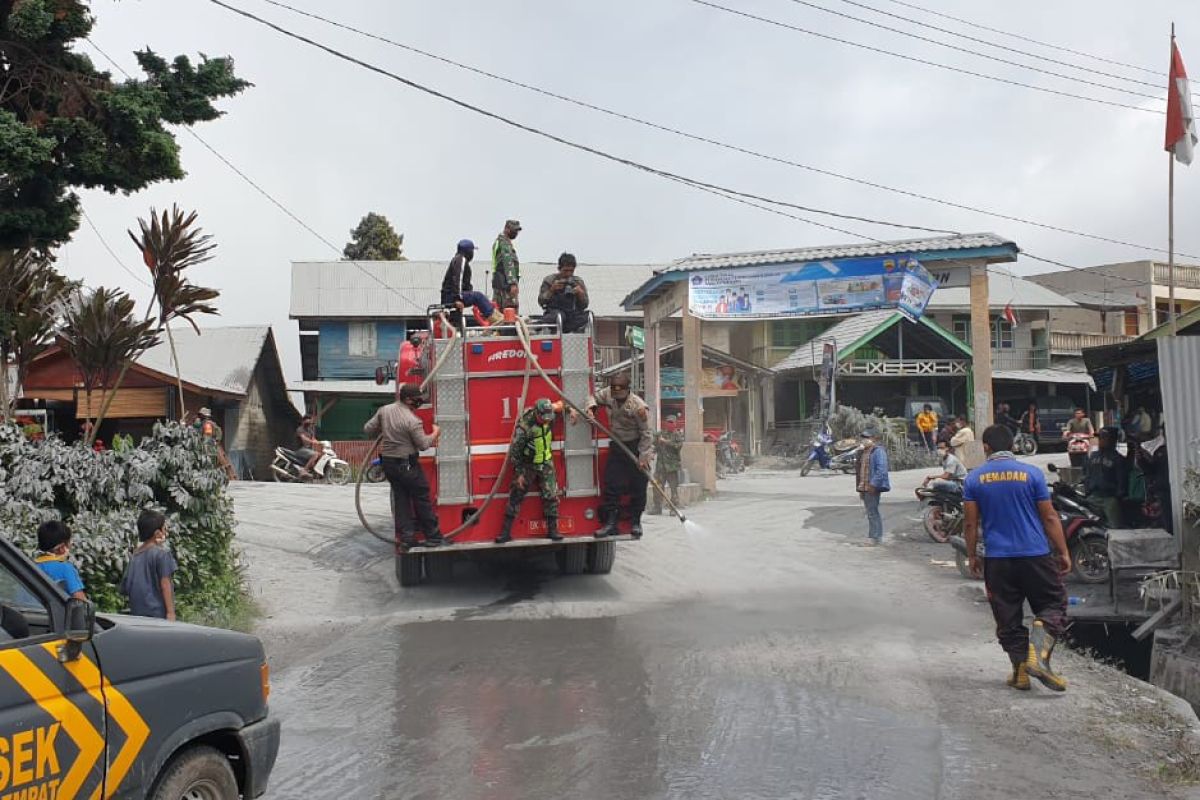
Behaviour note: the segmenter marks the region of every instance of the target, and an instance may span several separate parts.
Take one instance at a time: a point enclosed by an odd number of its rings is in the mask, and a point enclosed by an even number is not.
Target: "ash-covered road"
[[[1007,661],[992,639],[990,617],[977,589],[957,576],[949,549],[920,543],[912,474],[894,476],[897,489],[883,503],[889,530],[901,532],[893,544],[877,549],[852,547],[865,525],[849,476],[801,478],[793,472],[749,474],[721,482],[721,497],[688,511],[705,530],[691,535],[669,517],[652,518],[643,542],[622,544],[610,576],[559,577],[550,558],[487,574],[465,564],[452,584],[399,589],[388,549],[361,530],[354,518],[351,489],[242,484],[233,489],[251,585],[267,615],[259,625],[273,668],[272,713],[283,719],[283,743],[269,798],[521,798],[865,798],[1161,798],[1178,792],[1152,778],[1169,739],[1160,732],[1170,721],[1155,693],[1119,673],[1068,652],[1059,658],[1073,686],[1066,695],[1014,692],[1003,684]],[[386,529],[384,489],[370,486],[368,506]]]

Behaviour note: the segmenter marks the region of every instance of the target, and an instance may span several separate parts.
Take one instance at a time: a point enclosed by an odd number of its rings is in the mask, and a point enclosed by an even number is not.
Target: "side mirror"
[[[95,606],[89,601],[72,597],[67,600],[65,615],[65,628],[64,632],[65,644],[59,647],[57,655],[60,662],[64,663],[73,661],[79,658],[84,644],[92,639],[95,622]]]
[[[1058,468],[1055,463],[1052,462],[1047,465],[1047,470],[1052,473],[1058,473]]]

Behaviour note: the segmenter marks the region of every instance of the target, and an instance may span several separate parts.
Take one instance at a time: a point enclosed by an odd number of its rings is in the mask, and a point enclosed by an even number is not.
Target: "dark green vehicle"
[[[6,800],[103,800],[107,798],[150,798],[154,800],[232,800],[262,796],[277,754],[280,733],[278,721],[268,716],[269,679],[262,644],[250,635],[152,619],[95,612],[91,603],[69,597],[10,542],[0,540],[0,798]]]

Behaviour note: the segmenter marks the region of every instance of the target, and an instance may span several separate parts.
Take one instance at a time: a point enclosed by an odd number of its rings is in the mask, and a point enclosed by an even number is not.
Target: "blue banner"
[[[923,314],[937,283],[919,261],[909,255],[855,259],[833,260],[698,271],[689,275],[689,309],[693,315],[706,319],[763,319],[840,314],[886,308],[897,309],[914,320]]]

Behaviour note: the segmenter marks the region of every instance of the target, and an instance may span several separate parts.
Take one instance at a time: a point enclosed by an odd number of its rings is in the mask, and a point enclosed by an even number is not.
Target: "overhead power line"
[[[283,27],[261,17],[220,0],[208,0],[213,4],[258,23],[288,37],[309,45],[347,62],[464,109],[522,131],[599,158],[669,180],[706,190],[713,190],[746,199],[846,220],[931,233],[954,234],[952,230],[895,222],[828,210],[763,196],[710,183],[664,170],[578,142],[563,137],[473,104],[410,79]]]
[[[262,0],[269,4],[299,15],[477,75],[563,102],[662,132],[774,163],[799,169],[878,190],[1059,233],[1151,252],[1167,252],[1163,248],[1122,240],[920,193],[755,150],[645,119],[498,74],[311,12],[300,9],[279,0]]]
[[[734,9],[706,0],[689,0],[691,2],[733,15],[852,47],[903,60],[921,64],[946,71],[1061,97],[1065,97],[1106,106],[1160,115],[1165,115],[1165,111],[1158,110],[1121,102],[1088,96],[1037,85],[979,72],[888,50],[859,42],[815,31],[781,21]]]
[[[152,284],[141,276],[128,267],[109,244],[99,229],[84,209],[81,206],[80,211],[85,220],[94,232],[104,248],[121,269],[134,278],[134,280],[149,288],[153,288]]]
[[[1063,45],[1046,42],[1024,35],[984,25],[902,0],[887,0],[894,4],[953,21],[970,27],[1053,49],[1105,63],[1156,75],[1162,75],[1161,70],[1154,69],[1128,63],[1070,48]]]
[[[1124,93],[1134,96],[1161,101],[1166,101],[1164,96],[1099,82],[1046,69],[942,41],[826,7],[807,0],[791,0],[793,3],[841,18],[954,51],[1027,70],[1044,75],[1107,90]],[[852,5],[863,7],[858,3],[851,2]]]
[[[839,0],[840,2],[878,14],[986,46],[1019,54],[1023,56],[1106,77],[1125,81],[1160,90],[1163,90],[1163,81],[1153,82],[1101,70],[1014,47],[977,37],[910,17],[895,13],[855,0]]]

